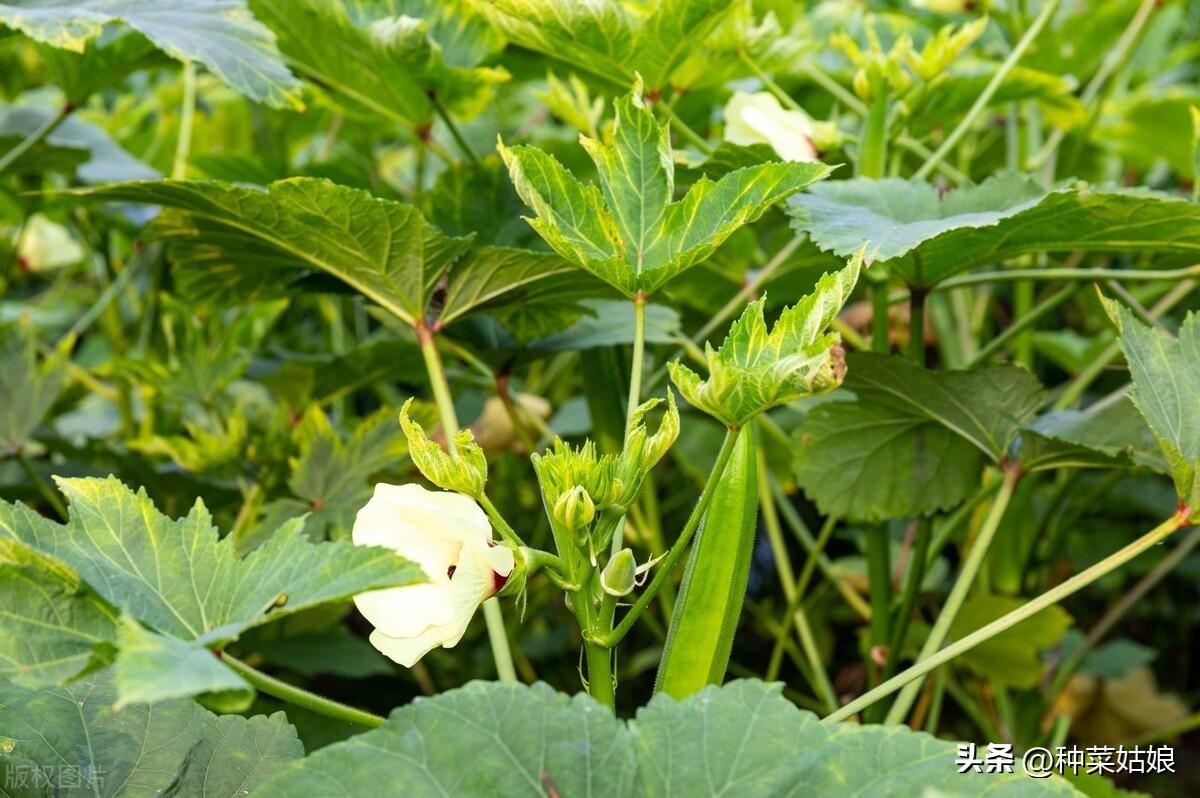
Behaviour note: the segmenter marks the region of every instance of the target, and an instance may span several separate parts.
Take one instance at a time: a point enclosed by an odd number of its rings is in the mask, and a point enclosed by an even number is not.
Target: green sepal
[[[480,446],[475,443],[473,433],[468,429],[459,430],[454,437],[456,453],[452,455],[427,436],[423,428],[409,416],[409,409],[414,400],[409,398],[400,411],[400,423],[408,442],[410,457],[426,479],[441,488],[453,491],[478,499],[483,495],[488,475],[488,467],[485,454]]]
[[[739,427],[764,410],[807,396],[827,392],[841,384],[845,370],[839,335],[824,332],[852,292],[861,272],[863,254],[860,250],[841,271],[822,276],[814,291],[783,312],[769,332],[764,317],[765,297],[749,304],[717,351],[706,343],[706,354],[709,376],[703,380],[693,371],[676,360],[668,366],[672,380],[689,403],[731,427]]]

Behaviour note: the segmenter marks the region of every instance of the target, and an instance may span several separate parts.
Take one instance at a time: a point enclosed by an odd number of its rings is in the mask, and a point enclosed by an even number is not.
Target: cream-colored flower
[[[33,272],[42,272],[61,268],[81,261],[85,255],[83,247],[75,240],[67,229],[40,214],[34,214],[24,227],[17,249],[26,267]]]
[[[959,14],[964,13],[972,8],[974,4],[971,0],[911,0],[911,5],[915,8],[939,14]]]
[[[427,490],[418,484],[396,485],[380,484],[355,519],[352,535],[355,544],[385,546],[421,566],[428,579],[428,583],[371,591],[355,596],[356,607],[376,627],[369,638],[372,645],[393,660],[409,668],[436,646],[452,648],[459,642],[479,605],[499,590],[515,567],[512,549],[494,544],[489,518],[472,499],[457,493]]]
[[[756,144],[766,144],[772,147],[781,158],[788,161],[818,161],[818,153],[813,141],[814,135],[814,122],[803,110],[784,110],[774,96],[767,92],[751,93],[735,92],[725,107],[725,139],[734,144],[745,146]]]

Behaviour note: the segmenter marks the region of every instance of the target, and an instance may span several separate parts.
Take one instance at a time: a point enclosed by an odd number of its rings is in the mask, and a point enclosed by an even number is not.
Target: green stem
[[[813,549],[809,551],[795,589],[790,597],[777,633],[765,677],[765,681],[774,681],[777,677],[782,661],[785,645],[789,637],[789,628],[787,620],[795,615],[804,597],[821,555],[836,526],[836,517],[830,516],[820,530]]]
[[[1148,282],[1173,281],[1200,276],[1200,263],[1189,267],[1169,270],[1048,268],[1042,269],[1013,269],[990,272],[978,272],[950,278],[937,284],[933,290],[946,290],[963,286],[994,283],[1027,281],[1082,282],[1100,282],[1108,280],[1116,280],[1122,282]]]
[[[77,336],[87,330],[105,311],[114,298],[125,289],[129,282],[141,268],[143,264],[151,264],[157,257],[159,245],[154,244],[147,247],[128,261],[118,275],[109,284],[89,309],[80,316],[72,325],[67,334]]]
[[[1019,469],[1010,466],[1004,473],[1004,481],[962,566],[961,572],[950,593],[914,664],[906,673],[933,657],[944,642],[972,586],[985,558],[1021,475]],[[908,713],[921,687],[922,680],[918,679],[905,687],[892,706],[885,719],[886,725],[901,723]]]
[[[926,571],[926,564],[932,537],[932,520],[928,518],[916,519],[916,528],[913,545],[907,559],[907,574],[901,597],[899,610],[892,628],[888,647],[889,655],[885,668],[885,674],[891,676],[902,651]]]
[[[459,430],[458,421],[446,377],[433,333],[421,323],[416,330],[422,354],[435,399],[448,452],[453,456],[458,456],[454,439]],[[516,681],[516,675],[499,604],[495,597],[483,602],[483,611],[498,675],[502,681]]]
[[[890,621],[892,596],[889,529],[886,522],[868,528],[865,532],[865,547],[871,615],[868,627],[868,652],[867,667],[873,684],[878,679],[879,667],[875,655],[876,651],[886,647],[890,638]],[[885,650],[884,656],[889,656]]]
[[[61,520],[66,521],[68,517],[67,509],[58,493],[36,471],[24,451],[19,450],[14,454],[21,469]]]
[[[867,115],[863,122],[863,131],[861,135],[857,165],[857,176],[875,179],[883,178],[887,154],[887,124],[889,105],[889,99],[886,83],[878,79],[872,87],[875,95],[869,106]]]
[[[964,368],[969,370],[986,363],[989,358],[1004,347],[1007,343],[1024,331],[1033,327],[1044,317],[1072,297],[1079,290],[1079,284],[1072,284],[1063,287],[1018,318],[1014,323],[984,346],[965,364]]]
[[[633,301],[635,313],[634,320],[634,336],[626,419],[625,436],[627,441],[633,427],[635,414],[641,401],[641,387],[644,362],[646,298],[640,291]]]
[[[758,498],[764,523],[775,560],[777,572],[790,612],[784,616],[783,623],[785,631],[790,618],[794,622],[801,645],[802,652],[809,666],[813,689],[825,704],[827,712],[834,711],[839,703],[822,661],[805,614],[800,606],[801,596],[788,554],[770,486],[770,474],[762,448],[757,451],[758,487]]]
[[[738,57],[742,62],[759,80],[768,91],[775,96],[782,106],[790,110],[803,111],[802,107],[772,79],[750,55],[743,50],[738,50]]]
[[[694,146],[702,153],[707,156],[711,155],[714,150],[711,145],[679,117],[668,102],[658,102],[655,106],[660,109],[676,129]]]
[[[1013,291],[1013,317],[1019,320],[1026,318],[1032,312],[1034,297],[1034,283],[1030,281],[1020,281],[1015,284]],[[1017,333],[1014,349],[1014,361],[1032,372],[1033,368],[1033,339],[1027,327]]]
[[[386,718],[320,696],[285,682],[262,672],[225,652],[220,652],[219,657],[228,666],[261,692],[316,713],[345,722],[371,728],[376,728],[386,723]]]
[[[607,647],[613,647],[623,639],[639,616],[653,599],[655,595],[669,577],[674,567],[682,556],[712,500],[715,488],[720,479],[731,456],[738,437],[738,428],[729,428],[712,469],[699,498],[677,539],[660,565],[654,577],[616,627],[611,631],[598,636],[592,641]]]
[[[464,157],[473,164],[479,164],[479,157],[467,141],[456,123],[435,93],[430,92],[428,96],[435,112],[447,127]]]
[[[884,281],[872,282],[870,287],[872,306],[872,349],[877,352],[886,353],[890,352],[891,348],[889,329],[889,312],[890,302],[888,294],[888,283]]]
[[[172,179],[184,179],[186,176],[192,140],[196,94],[196,69],[195,62],[188,61],[184,63],[182,75],[183,89],[183,96],[180,115],[180,123],[173,162],[171,175]]]
[[[1123,565],[1164,540],[1178,529],[1186,525],[1189,511],[1186,507],[1173,516],[1125,547],[1018,608],[955,642],[842,707],[836,712],[824,718],[820,722],[837,722],[842,721],[920,678],[944,664],[1064,599]]]
[[[1104,87],[1115,72],[1121,68],[1131,53],[1150,15],[1158,4],[1158,0],[1143,0],[1113,48],[1109,50],[1101,66],[1080,95],[1080,103],[1090,110],[1086,127],[1090,128],[1099,110],[1098,100]],[[1056,128],[1051,134],[1044,145],[1029,161],[1027,169],[1036,170],[1049,162],[1055,155],[1066,134],[1065,130]]]
[[[1028,48],[1051,18],[1059,5],[1059,0],[1046,0],[1039,14],[995,73],[963,118],[951,133],[917,171],[914,176],[924,180],[930,173],[961,140],[968,132],[987,107],[991,100]]]
[[[1058,696],[1065,686],[1067,680],[1075,671],[1087,655],[1139,601],[1200,544],[1200,527],[1194,527],[1174,549],[1139,580],[1135,585],[1107,610],[1058,668],[1048,694],[1052,698]]]
[[[417,332],[420,348],[430,381],[448,452],[453,456],[457,456],[455,438],[459,430],[458,422],[453,402],[433,333],[423,326],[419,326]]]
[[[10,150],[0,157],[0,173],[2,173],[33,147],[57,128],[74,109],[73,105],[66,103],[53,115],[48,118],[41,126],[34,130]]]
[[[499,679],[505,682],[516,682],[517,678],[499,600],[493,597],[483,601],[482,608],[484,617]]]
[[[488,516],[494,526],[506,540],[523,547],[526,545],[510,524],[502,516],[486,494],[482,494],[476,499]]]
[[[869,606],[851,585],[838,574],[834,566],[822,552],[803,523],[795,509],[787,499],[777,481],[772,480],[772,489],[776,499],[776,505],[790,529],[809,553],[817,558],[817,567],[825,578],[830,582],[853,610],[864,620],[869,620],[872,614]]]

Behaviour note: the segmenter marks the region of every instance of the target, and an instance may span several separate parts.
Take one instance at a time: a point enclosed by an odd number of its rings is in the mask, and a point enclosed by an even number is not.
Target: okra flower
[[[807,162],[820,160],[815,142],[816,134],[813,120],[803,110],[785,110],[772,94],[765,92],[751,93],[735,92],[725,108],[725,139],[733,144],[742,145],[767,144],[783,159],[788,161]]]
[[[483,601],[499,592],[515,568],[514,552],[508,547],[494,543],[489,519],[474,501],[461,494],[428,490],[416,484],[400,485],[378,484],[372,498],[357,514],[352,533],[354,544],[388,547],[421,566],[429,582],[366,592],[354,597],[355,605],[375,628],[369,639],[380,652],[408,668],[436,646],[452,648],[461,640],[475,611]]]

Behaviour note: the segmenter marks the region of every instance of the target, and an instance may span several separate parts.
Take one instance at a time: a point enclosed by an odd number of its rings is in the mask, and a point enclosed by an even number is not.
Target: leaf
[[[1033,780],[1022,774],[956,773],[954,744],[899,726],[825,725],[780,696],[781,685],[745,680],[707,689],[681,702],[659,694],[630,721],[621,721],[584,694],[568,697],[545,686],[478,682],[396,709],[383,727],[326,747],[282,771],[261,786],[257,795],[294,798],[379,794],[380,784],[398,785],[393,792],[414,795],[662,796],[673,795],[781,795],[799,793],[826,796],[881,795],[1009,796],[1076,795],[1061,779]]]
[[[65,386],[67,379],[66,363],[69,359],[74,340],[70,335],[63,340],[50,357],[42,359],[38,358],[36,333],[26,324],[0,326],[0,453],[18,452],[28,443]]]
[[[555,251],[630,297],[650,294],[677,275],[711,255],[736,229],[758,218],[768,207],[831,172],[828,166],[809,163],[769,163],[732,171],[716,182],[701,177],[678,202],[673,202],[674,168],[666,127],[659,124],[641,99],[639,83],[634,92],[616,101],[612,145],[581,137],[581,141],[598,170],[599,184],[583,185],[552,156],[531,146],[498,147],[519,195],[536,214],[529,222]]]
[[[858,352],[848,357],[845,390],[855,397],[852,401],[827,401],[810,410],[797,430],[798,448],[796,470],[797,482],[817,504],[823,514],[866,521],[924,515],[955,506],[978,488],[984,462],[997,463],[1005,456],[1023,424],[1031,420],[1042,402],[1043,392],[1035,378],[1021,368],[1007,366],[971,371],[932,372],[905,358]]]
[[[73,787],[100,798],[174,794],[210,798],[231,798],[247,794],[286,764],[304,755],[298,738],[283,713],[249,718],[233,715],[218,717],[188,699],[113,709],[116,689],[107,674],[98,674],[61,687],[32,692],[0,680],[0,775],[6,788],[43,785],[59,788],[54,794],[75,794]]]
[[[632,86],[638,74],[652,90],[666,90],[675,71],[735,4],[716,0],[653,0],[641,5],[619,1],[582,3],[571,0],[496,0],[484,6],[490,20],[512,42],[603,78],[622,88]]]
[[[481,310],[519,306],[549,304],[566,299],[592,295],[603,290],[603,286],[589,276],[581,274],[574,265],[552,253],[494,247],[483,247],[468,254],[454,267],[449,280],[439,319],[444,325]]]
[[[962,655],[957,661],[996,684],[1019,688],[1032,688],[1038,684],[1045,670],[1039,653],[1058,645],[1072,623],[1072,617],[1059,606],[1051,606],[980,644]],[[963,604],[951,627],[949,641],[957,640],[1016,609],[1026,603],[1022,598],[991,595],[974,595]]]
[[[214,181],[142,181],[82,191],[84,197],[106,201],[122,201],[161,205],[167,208],[152,224],[151,233],[169,242],[171,256],[221,293],[245,302],[264,286],[293,284],[315,269],[344,282],[412,326],[422,318],[437,282],[470,242],[470,237],[447,237],[426,222],[416,208],[393,201],[378,199],[363,191],[312,178],[295,178],[272,183],[266,191]]]
[[[1168,195],[1146,191],[1060,185],[1046,192],[1029,176],[1008,174],[951,191],[941,200],[935,186],[922,181],[891,178],[880,180],[856,179],[819,184],[788,203],[797,229],[808,232],[819,247],[838,255],[847,256],[869,241],[868,258],[893,263],[910,282],[930,286],[954,274],[982,264],[1034,252],[1135,252],[1195,254],[1200,251],[1200,206]],[[913,259],[920,255],[920,275]]]
[[[0,504],[0,540],[13,539],[59,561],[75,571],[104,600],[164,637],[199,645],[183,648],[124,629],[119,642],[138,644],[117,656],[118,673],[130,674],[153,659],[156,668],[182,667],[198,678],[188,682],[176,671],[175,696],[212,690],[213,672],[196,670],[183,661],[195,656],[196,648],[220,646],[247,629],[284,615],[328,602],[342,600],[366,590],[408,584],[422,580],[420,568],[388,550],[355,546],[349,542],[313,543],[302,535],[302,518],[285,525],[265,543],[240,561],[234,554],[234,539],[219,538],[206,508],[199,500],[185,519],[172,520],[158,512],[143,491],[135,493],[112,477],[105,479],[57,479],[71,512],[67,524],[57,524],[22,505]],[[119,687],[137,687],[132,682],[121,680]],[[122,691],[121,702],[134,699]]]
[[[21,31],[35,40],[63,49],[82,52],[86,44],[100,35],[106,25],[121,21],[141,33],[176,60],[200,62],[225,83],[248,97],[275,107],[303,107],[298,98],[298,82],[283,64],[270,31],[251,16],[244,0],[190,0],[185,5],[164,3],[155,0],[80,0],[67,4],[54,0],[9,0],[0,4],[0,22]]]
[[[126,615],[120,622],[118,637],[119,656],[113,669],[116,678],[118,697],[115,708],[119,709],[130,704],[146,704],[205,693],[230,691],[249,692],[252,688],[242,677],[224,665],[202,644],[183,640],[149,631]]]
[[[1193,311],[1185,317],[1176,339],[1142,323],[1128,309],[1112,300],[1105,300],[1106,309],[1120,329],[1120,344],[1130,367],[1133,384],[1131,398],[1156,436],[1169,465],[1181,506],[1189,509],[1193,520],[1200,520],[1200,316]]]
[[[1108,467],[1132,464],[1150,468],[1161,473],[1167,473],[1167,466],[1151,430],[1128,398],[1122,397],[1118,401],[1090,407],[1083,411],[1071,410],[1056,411],[1040,417],[1021,432],[1017,454],[1023,468],[1028,471],[1044,470],[1066,466],[1079,467]]]
[[[269,715],[258,715],[247,718],[237,715],[220,715],[206,714],[203,734],[191,752],[180,782],[178,794],[200,798],[233,798],[247,795],[278,770],[303,756],[303,747],[294,728],[282,711]]]
[[[426,122],[435,110],[428,93],[434,93],[454,114],[470,117],[482,110],[492,98],[495,85],[508,79],[508,73],[501,68],[448,65],[439,46],[431,37],[426,22],[407,15],[387,16],[357,24],[343,0],[249,0],[251,9],[279,36],[279,47],[296,72],[324,89],[342,109],[365,120],[387,119],[414,127]]]
[[[0,634],[0,677],[30,688],[58,685],[79,674],[92,665],[111,657],[111,641],[116,638],[118,613],[82,582],[74,570],[62,563],[14,540],[0,537]]]
[[[671,378],[689,403],[731,427],[743,425],[755,415],[776,406],[831,390],[842,382],[844,362],[838,334],[824,332],[853,291],[861,271],[862,257],[860,252],[839,272],[824,275],[810,294],[783,311],[769,332],[763,314],[765,298],[752,302],[732,326],[720,349],[714,351],[706,341],[705,356],[709,373],[706,381],[677,361],[669,364]]]

